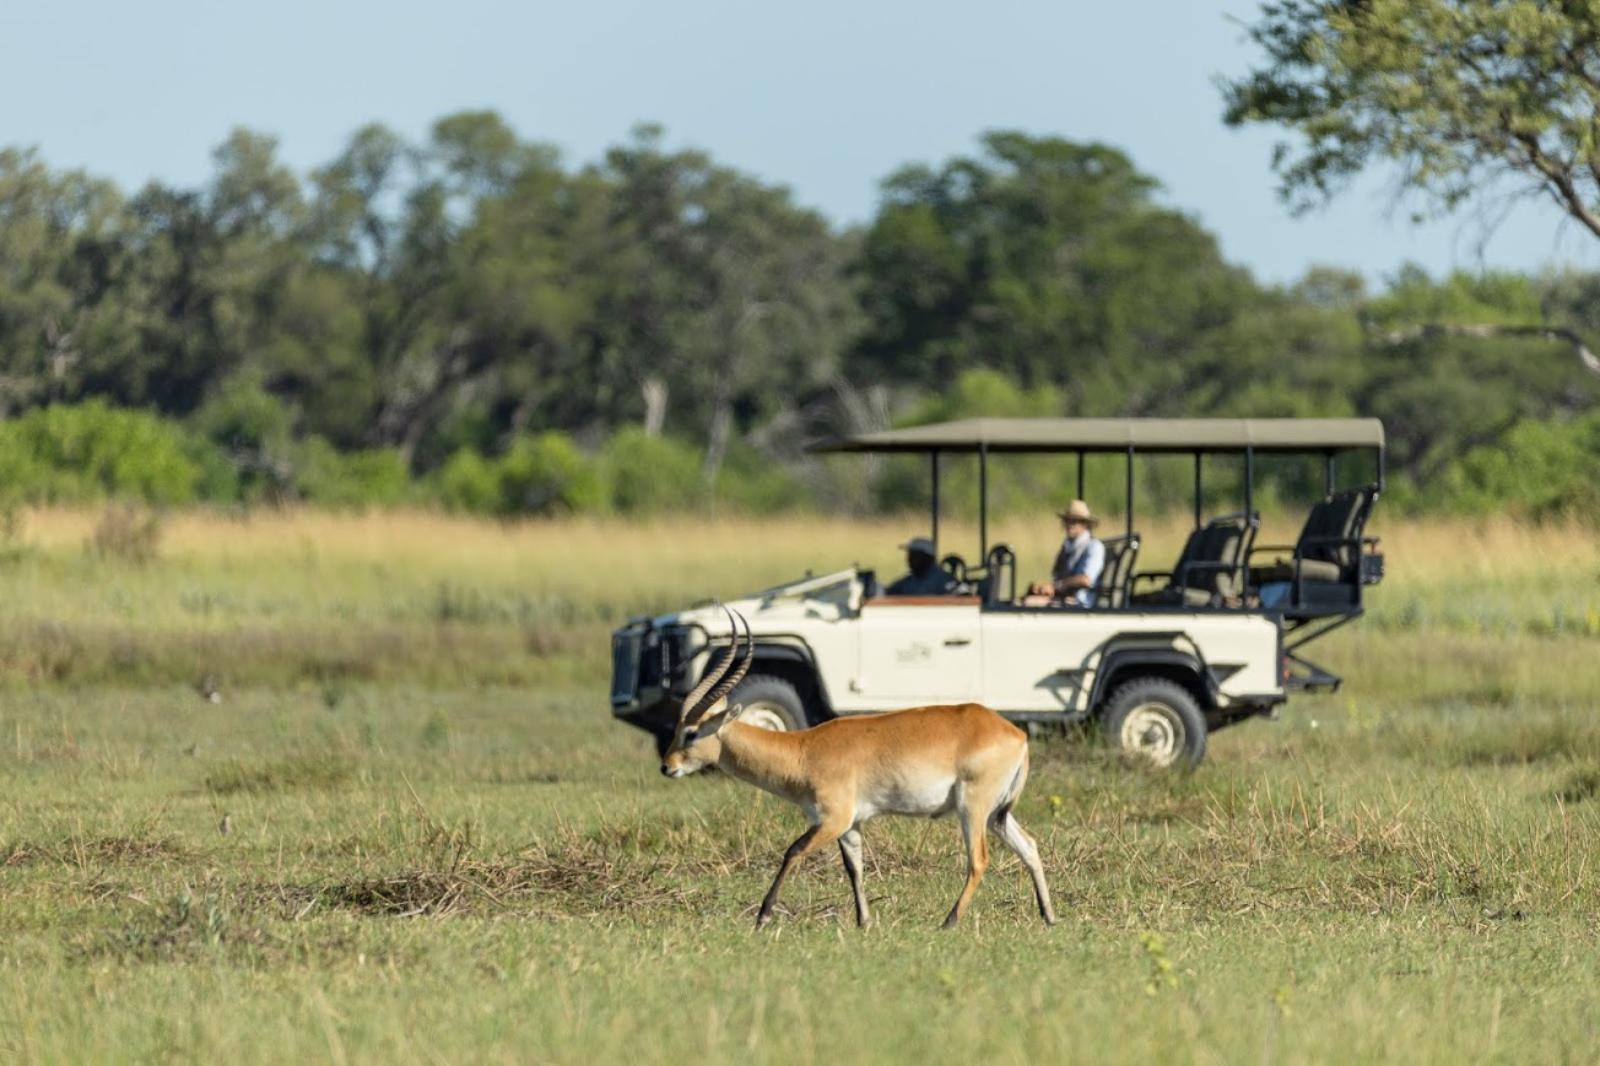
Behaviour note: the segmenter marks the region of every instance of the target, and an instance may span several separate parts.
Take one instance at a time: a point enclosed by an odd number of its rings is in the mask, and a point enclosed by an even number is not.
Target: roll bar
[[[1194,458],[1194,517],[1196,529],[1203,525],[1203,457],[1209,454],[1235,454],[1243,457],[1244,513],[1253,513],[1256,454],[1322,454],[1326,493],[1337,491],[1335,457],[1349,451],[1374,451],[1374,490],[1382,493],[1386,479],[1385,432],[1379,419],[1026,419],[978,418],[867,433],[814,445],[811,452],[925,453],[930,456],[931,538],[939,555],[941,457],[948,453],[977,454],[979,469],[979,559],[988,557],[988,460],[991,452],[1026,454],[1077,454],[1077,497],[1082,498],[1085,487],[1085,463],[1087,454],[1122,454],[1125,460],[1126,535],[1134,534],[1135,493],[1134,460],[1138,454],[1192,454]]]

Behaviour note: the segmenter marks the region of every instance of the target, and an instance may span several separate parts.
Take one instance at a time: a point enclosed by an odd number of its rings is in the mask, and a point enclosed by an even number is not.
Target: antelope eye
[[[696,737],[697,727],[691,727],[683,731],[682,737],[683,743],[691,743]]]

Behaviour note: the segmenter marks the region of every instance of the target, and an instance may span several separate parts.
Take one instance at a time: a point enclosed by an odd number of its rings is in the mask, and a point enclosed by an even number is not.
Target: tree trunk
[[[889,391],[881,383],[869,387],[863,392],[840,374],[833,379],[832,386],[848,433],[854,435],[886,429],[889,423]],[[882,454],[868,453],[861,456],[862,474],[855,503],[857,510],[866,510],[885,467],[885,458]]]
[[[522,435],[526,430],[532,419],[534,404],[532,397],[522,396],[517,402],[508,421],[508,427],[506,438],[508,442]]]
[[[856,434],[878,431],[888,427],[888,391],[882,384],[870,386],[864,393],[842,376],[836,376],[831,382],[849,433]]]
[[[48,350],[46,361],[48,379],[46,387],[46,398],[53,401],[64,399],[68,394],[68,373],[78,361],[78,353],[74,346],[76,330],[72,328],[62,329],[53,317],[46,320],[44,329]]]
[[[644,430],[647,436],[656,437],[660,435],[664,426],[669,395],[669,388],[665,380],[653,374],[642,382],[641,389],[645,405]]]
[[[731,404],[725,399],[718,399],[713,409],[702,475],[708,488],[714,488],[716,479],[724,460],[732,426],[732,413]]]

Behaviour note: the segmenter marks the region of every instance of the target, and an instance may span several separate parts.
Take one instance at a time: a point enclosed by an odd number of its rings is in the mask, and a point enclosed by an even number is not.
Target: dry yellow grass
[[[615,518],[505,523],[422,512],[331,513],[271,510],[240,517],[196,510],[166,515],[153,562],[137,563],[85,550],[102,513],[92,509],[52,509],[28,512],[18,539],[0,560],[8,595],[0,604],[0,678],[140,681],[227,668],[262,684],[307,676],[530,679],[602,672],[606,630],[631,615],[675,609],[712,596],[733,596],[801,575],[862,564],[891,577],[904,566],[898,543],[925,529],[925,516],[852,519],[804,516],[764,519],[669,516],[634,523]],[[1589,639],[1600,636],[1600,538],[1581,525],[1530,526],[1503,519],[1492,522],[1430,520],[1378,523],[1391,575],[1370,597],[1371,615],[1358,629],[1362,640],[1403,632],[1441,663],[1450,656],[1446,637]],[[1021,581],[1044,576],[1060,533],[1049,513],[997,519],[990,540],[1010,542],[1019,553]],[[1190,528],[1186,517],[1145,521],[1141,569],[1169,567]],[[976,530],[956,522],[941,529],[943,546],[977,561]],[[1294,521],[1270,519],[1261,542],[1293,540]]]
[[[743,581],[779,580],[811,568],[820,571],[858,563],[890,573],[902,566],[897,544],[927,528],[925,515],[857,519],[805,516],[760,519],[669,516],[646,519],[594,518],[500,522],[421,511],[383,511],[355,514],[293,510],[256,512],[241,518],[199,510],[172,514],[163,521],[160,554],[169,561],[209,565],[319,567],[375,565],[418,569],[421,573],[533,578],[554,588],[611,592],[633,587],[655,587],[677,574],[727,578],[706,593],[734,591]],[[1578,523],[1532,525],[1512,519],[1384,519],[1381,509],[1369,532],[1381,535],[1394,588],[1410,588],[1477,580],[1512,582],[1551,575],[1600,586],[1600,528]],[[23,543],[51,554],[80,553],[102,515],[96,508],[30,510],[23,518]],[[1052,516],[1044,508],[1036,518],[1007,516],[992,523],[990,541],[1010,543],[1018,553],[1025,574],[1044,571],[1061,535]],[[1139,523],[1145,544],[1143,566],[1157,567],[1174,557],[1190,527],[1187,516],[1171,515]],[[977,535],[972,523],[950,521],[941,527],[942,547],[977,562]],[[1291,543],[1298,530],[1299,515],[1268,515],[1258,539],[1261,543]],[[1113,517],[1101,530],[1108,536],[1122,531]]]

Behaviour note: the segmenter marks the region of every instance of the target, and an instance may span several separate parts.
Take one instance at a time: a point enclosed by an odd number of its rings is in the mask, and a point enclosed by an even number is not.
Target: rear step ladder
[[[1283,658],[1282,670],[1284,687],[1296,691],[1319,692],[1337,692],[1342,683],[1342,677],[1292,651],[1285,651]]]

